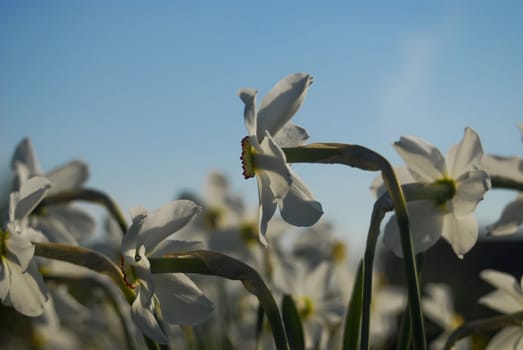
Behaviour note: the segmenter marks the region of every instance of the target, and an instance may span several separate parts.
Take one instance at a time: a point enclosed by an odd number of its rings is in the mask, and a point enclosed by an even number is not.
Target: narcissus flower
[[[9,221],[5,227],[0,229],[0,298],[4,304],[11,305],[19,312],[28,316],[37,316],[42,314],[47,300],[47,290],[34,258],[34,245],[30,242],[42,234],[31,228],[27,224],[27,217],[41,201],[50,187],[50,183],[45,177],[34,177],[21,184],[19,191],[10,194]]]
[[[203,294],[199,288],[185,274],[177,273],[151,274],[149,257],[154,256],[159,257],[165,254],[185,250],[198,249],[198,242],[179,241],[166,238],[183,227],[200,211],[200,207],[188,200],[178,200],[169,203],[157,210],[150,213],[143,207],[136,208],[132,210],[133,222],[122,241],[121,251],[123,259],[122,268],[126,277],[126,281],[131,287],[136,289],[136,297],[131,308],[132,317],[135,323],[142,332],[152,339],[160,343],[167,343],[168,339],[161,326],[159,319],[169,324],[182,325],[193,325],[204,321],[210,316],[213,309],[212,304]]]
[[[242,153],[241,157],[244,177],[248,178],[256,176],[259,196],[259,239],[264,245],[268,245],[265,236],[268,222],[272,217],[278,205],[282,219],[291,224],[297,226],[310,226],[317,222],[323,213],[320,203],[314,200],[312,194],[304,183],[287,164],[285,155],[280,147],[286,147],[302,145],[309,136],[303,128],[289,122],[300,107],[305,97],[309,86],[312,82],[312,77],[304,73],[297,73],[281,79],[262,100],[260,108],[256,111],[256,97],[257,91],[253,89],[242,89],[237,93],[245,105],[244,114],[245,125],[249,135],[242,140]]]
[[[484,194],[491,187],[489,175],[479,167],[483,152],[479,137],[471,128],[466,128],[462,142],[451,147],[445,159],[438,149],[419,138],[413,137],[403,137],[393,145],[405,162],[413,182],[444,184],[452,189],[452,197],[446,201],[428,200],[421,200],[408,203],[408,208],[413,244],[416,253],[424,251],[431,247],[442,236],[450,243],[455,253],[460,257],[471,249],[477,240],[478,232],[478,225],[474,217],[473,213],[479,201],[483,199]],[[402,257],[402,251],[399,230],[396,219],[392,217],[386,225],[383,242],[398,255]]]
[[[523,278],[519,281],[509,274],[493,270],[485,270],[480,273],[481,278],[498,289],[480,298],[479,303],[504,314],[511,314],[523,310]],[[495,335],[489,342],[486,350],[505,349],[520,349],[523,343],[523,325],[506,326]]]

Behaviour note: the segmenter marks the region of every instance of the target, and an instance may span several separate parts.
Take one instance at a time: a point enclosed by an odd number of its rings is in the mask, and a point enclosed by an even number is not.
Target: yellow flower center
[[[256,225],[252,223],[244,223],[240,225],[239,229],[240,235],[243,241],[248,245],[254,243],[256,243],[258,239],[258,230]]]
[[[6,243],[9,233],[9,231],[5,230],[4,232],[4,230],[0,228],[0,257],[2,256],[6,256],[7,254],[7,247]]]
[[[333,243],[331,253],[332,260],[335,262],[341,262],[345,261],[347,256],[345,244],[341,241],[338,240]]]
[[[451,330],[453,330],[457,328],[463,324],[464,323],[464,319],[462,315],[457,313],[456,312],[453,316],[451,326]]]
[[[450,178],[446,177],[443,178],[438,180],[434,182],[435,184],[442,185],[446,186],[448,191],[447,195],[445,199],[437,200],[437,205],[443,208],[444,209],[445,208],[445,204],[448,200],[452,199],[455,195],[457,190],[456,187],[456,181]]]
[[[241,159],[242,167],[243,172],[242,173],[245,179],[251,178],[255,176],[254,158],[255,151],[254,147],[250,144],[249,140],[249,136],[245,136],[241,142],[242,150],[240,158]]]
[[[296,302],[296,307],[301,318],[303,319],[307,319],[314,311],[314,304],[312,300],[309,297],[305,296],[299,296]]]

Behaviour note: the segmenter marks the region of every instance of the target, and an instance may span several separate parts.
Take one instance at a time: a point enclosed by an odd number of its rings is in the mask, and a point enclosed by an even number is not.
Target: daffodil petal
[[[53,195],[62,191],[69,190],[81,187],[89,177],[88,165],[84,162],[80,160],[74,160],[53,170],[46,174],[46,176],[53,185],[49,193]]]
[[[303,145],[307,140],[309,136],[306,130],[302,127],[298,125],[289,122],[284,125],[274,137],[274,141],[282,148],[287,147],[294,147]]]
[[[523,328],[519,326],[509,326],[504,328],[492,337],[487,346],[485,350],[515,349],[520,349],[523,344]]]
[[[494,224],[487,226],[487,229],[489,233],[496,236],[513,234],[517,232],[519,227],[523,222],[523,194],[518,194],[515,200],[511,202],[504,208],[500,217]]]
[[[10,278],[11,280],[9,294],[9,301],[18,312],[31,317],[42,315],[47,298],[47,290],[43,280],[34,261],[32,261],[25,273],[16,263],[10,263],[9,268],[11,269]]]
[[[189,200],[177,200],[168,203],[147,215],[145,218],[138,237],[137,246],[145,245],[146,252],[150,252],[164,239],[184,227],[194,216],[200,212],[201,207]]]
[[[259,109],[257,119],[257,136],[260,143],[265,136],[265,131],[268,131],[272,136],[276,135],[279,131],[294,115],[300,107],[303,102],[307,92],[308,88],[312,82],[312,76],[305,73],[295,73],[284,78],[278,82],[262,100]]]
[[[456,185],[456,193],[454,197],[451,201],[451,211],[457,216],[462,216],[467,215],[473,212],[479,202],[483,199],[485,192],[491,188],[490,177],[484,170],[472,170],[467,172],[465,177],[458,179]]]
[[[292,182],[290,169],[286,163],[285,156],[283,152],[267,132],[265,140],[260,145],[263,151],[263,155],[257,155],[255,159],[255,173],[259,173],[262,168],[263,171],[269,179],[269,186],[275,198],[281,200],[286,196],[290,188]]]
[[[488,172],[490,176],[502,176],[510,179],[516,181],[521,181],[523,178],[523,160],[519,157],[505,157],[487,154],[482,157],[480,164],[480,168]]]
[[[0,300],[4,301],[6,297],[8,294],[10,286],[10,271],[7,265],[7,259],[2,257],[0,257]]]
[[[21,220],[31,213],[34,209],[41,201],[50,187],[51,187],[51,183],[44,177],[36,176],[25,181],[21,184],[19,192],[10,193],[10,221],[17,220]]]
[[[138,236],[141,229],[147,213],[146,209],[142,207],[132,208],[132,213],[133,221],[126,234],[123,236],[121,244],[121,253],[127,263],[133,264],[136,255],[137,245]]]
[[[153,310],[152,299],[145,297],[140,289],[131,307],[131,314],[134,322],[142,333],[148,337],[159,343],[164,344],[168,344],[168,339],[162,330],[152,310]]]
[[[408,203],[408,210],[410,221],[410,230],[415,254],[425,251],[435,244],[441,236],[443,224],[443,218],[439,210],[435,205],[433,201],[417,201]],[[392,215],[385,227],[383,238],[384,245],[393,251],[398,257],[403,257],[403,253],[399,229],[395,215]]]
[[[245,89],[238,90],[238,95],[245,105],[244,110],[244,122],[249,135],[253,136],[256,135],[257,126],[256,125],[256,98],[257,90],[250,88]]]
[[[450,244],[455,252],[460,258],[472,248],[477,241],[478,233],[478,225],[473,215],[472,214],[459,217],[453,214],[452,212],[444,216],[442,235]]]
[[[34,255],[34,246],[29,240],[22,238],[16,234],[12,234],[8,236],[5,242],[8,251],[15,256],[18,263],[23,272],[26,270]]]
[[[212,303],[201,291],[190,278],[183,274],[156,274],[152,276],[155,287],[156,294],[160,302],[163,319],[170,324],[185,325],[196,325],[206,320],[212,315],[213,307]]]
[[[26,168],[28,172],[29,178],[35,175],[39,175],[42,173],[35,153],[34,148],[29,138],[24,138],[18,145],[16,148],[11,161],[12,169],[15,170],[17,163],[22,163]]]
[[[446,165],[445,160],[439,150],[420,138],[412,136],[404,136],[406,137],[401,137],[399,141],[395,142],[393,146],[403,159],[415,180],[422,182],[432,182],[446,176]]]
[[[523,301],[523,294],[521,286],[513,276],[507,273],[502,272],[490,269],[486,269],[488,270],[483,270],[480,274],[481,278],[499,290],[504,292],[506,296],[509,296],[515,300]],[[518,309],[522,309],[521,304]]]
[[[517,311],[522,309],[521,302],[521,297],[517,299],[513,297],[506,292],[502,290],[496,290],[482,297],[478,301],[479,303],[492,309],[504,314],[510,314]]]
[[[268,222],[274,214],[276,207],[276,200],[270,188],[270,180],[265,172],[260,172],[256,177],[258,185],[259,203],[259,220],[258,224],[259,228],[259,240],[264,246],[268,246],[268,242],[266,241],[265,236],[267,229]]]
[[[449,175],[454,178],[458,177],[462,174],[468,172],[472,165],[473,166],[478,165],[483,155],[483,149],[478,135],[475,131],[468,127],[465,130],[464,136],[462,140],[459,144],[452,146],[449,150],[447,157],[447,162]]]
[[[281,203],[280,208],[281,217],[288,223],[297,226],[311,226],[317,222],[323,214],[323,210],[321,204],[313,198],[312,194],[303,181],[290,169],[292,182],[289,192],[286,195]]]

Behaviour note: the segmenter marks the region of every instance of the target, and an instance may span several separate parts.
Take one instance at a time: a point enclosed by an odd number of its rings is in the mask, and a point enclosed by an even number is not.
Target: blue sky
[[[108,191],[126,210],[138,204],[155,209],[186,188],[200,191],[209,170],[220,169],[228,175],[234,188],[254,206],[257,201],[255,180],[243,181],[239,162],[240,140],[246,134],[242,117],[243,106],[235,92],[242,87],[256,87],[263,96],[281,77],[303,70],[314,75],[314,84],[294,121],[307,128],[312,141],[356,143],[374,149],[395,163],[401,162],[390,144],[406,133],[422,137],[446,152],[449,146],[460,141],[467,125],[479,132],[486,152],[507,155],[523,154],[517,123],[523,121],[523,5],[517,1],[440,1],[422,5],[418,2],[376,2],[370,3],[293,1],[284,2],[208,1],[107,2],[103,1],[4,1],[0,3],[0,140],[0,168],[5,175],[14,146],[25,136],[31,137],[43,169],[50,169],[76,157],[88,161],[91,171],[89,186]],[[359,248],[367,229],[373,201],[368,188],[375,175],[339,166],[297,165],[296,169],[323,205],[326,218],[335,222],[339,233]],[[494,220],[511,193],[500,191],[489,193],[477,214],[484,221]]]

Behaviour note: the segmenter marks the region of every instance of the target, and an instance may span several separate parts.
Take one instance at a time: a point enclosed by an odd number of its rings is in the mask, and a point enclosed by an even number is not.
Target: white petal
[[[71,235],[76,239],[81,240],[86,240],[94,232],[95,226],[95,220],[85,211],[81,209],[70,206],[55,206],[48,208],[46,215],[55,219],[61,222],[69,233]]]
[[[291,169],[291,175],[292,183],[289,191],[284,198],[280,208],[280,212],[282,217],[286,222],[295,226],[311,226],[319,220],[323,213],[321,204],[314,199],[312,194],[304,183]]]
[[[32,238],[30,240],[34,242],[43,242],[47,241],[56,243],[60,243],[72,245],[78,245],[78,241],[73,237],[69,231],[61,221],[57,219],[53,216],[38,216],[32,218],[31,225],[36,229],[35,231],[40,233],[44,238],[40,237],[36,239]],[[27,234],[23,236],[27,238]],[[23,230],[26,232],[28,230]]]
[[[14,255],[15,258],[22,270],[24,272],[27,268],[34,255],[34,245],[28,240],[23,238],[16,234],[10,234],[5,242],[8,252]]]
[[[133,222],[122,239],[121,246],[121,255],[125,258],[127,262],[132,264],[135,259],[136,251],[138,247],[137,242],[139,233],[142,227],[144,221],[147,213],[144,207],[140,207],[138,208],[134,208],[132,211]]]
[[[523,293],[520,285],[512,275],[494,270],[489,269],[481,272],[480,277],[484,280],[489,283],[496,288],[504,292],[508,296],[516,300],[523,301]]]
[[[11,193],[11,197],[15,194],[15,201],[11,200],[11,207],[14,203],[15,207],[10,220],[16,219],[17,220],[21,220],[31,213],[43,198],[48,190],[51,186],[50,182],[45,177],[36,176],[29,179],[21,184],[19,192],[17,193]]]
[[[245,105],[244,110],[244,122],[249,135],[256,135],[256,98],[257,90],[249,88],[247,89],[242,89],[238,91],[238,95]]]
[[[312,82],[312,76],[305,73],[297,73],[288,76],[279,81],[263,99],[258,112],[257,131],[258,138],[261,142],[265,135],[265,131],[268,131],[272,136],[276,135],[279,131],[294,115],[300,107],[303,102],[307,92],[308,88]]]
[[[452,324],[454,312],[454,307],[450,289],[447,285],[443,284],[430,283],[425,286],[426,291],[429,296],[422,299],[423,312],[434,322],[445,330],[450,330],[453,326]]]
[[[522,310],[521,298],[515,298],[506,292],[502,290],[498,289],[480,298],[477,302],[499,312],[505,314],[510,314]]]
[[[258,221],[259,237],[260,241],[264,246],[268,246],[268,243],[265,238],[268,222],[274,214],[276,207],[276,200],[270,188],[270,181],[269,176],[264,172],[260,172],[256,177],[258,185],[259,205],[259,217]]]
[[[518,326],[510,326],[504,328],[493,337],[492,337],[487,346],[486,350],[521,350],[521,340],[523,337],[523,328]]]
[[[473,212],[478,204],[484,197],[485,192],[491,188],[490,178],[486,172],[482,170],[472,170],[472,171],[465,173],[465,175],[457,179],[456,186],[456,193],[454,197],[450,202],[451,206],[450,210],[457,216],[462,216],[467,215]]]
[[[393,146],[403,159],[414,178],[418,181],[423,182],[432,182],[442,178],[446,175],[446,167],[445,160],[439,150],[425,141],[419,138],[411,136],[401,137],[399,141],[395,142]]]
[[[25,138],[20,142],[15,151],[11,162],[13,171],[14,170],[17,162],[21,163],[25,166],[28,171],[29,177],[42,174],[42,173],[31,142],[29,138]]]
[[[3,258],[0,257],[0,300],[4,301],[4,300],[8,294],[10,287],[10,271],[7,265],[7,259]]]
[[[504,157],[493,155],[486,154],[481,158],[480,168],[488,172],[490,176],[503,176],[515,181],[521,181],[523,178],[523,160],[519,157]]]
[[[269,185],[273,194],[276,199],[283,199],[290,189],[291,181],[292,183],[290,169],[286,163],[286,159],[284,153],[274,141],[271,136],[267,133],[265,138],[260,146],[263,151],[263,154],[255,156],[255,173],[259,173],[262,169],[269,179]]]
[[[298,125],[289,122],[284,125],[274,137],[275,142],[281,147],[294,147],[303,145],[307,140],[309,136],[306,130],[302,127]]]
[[[153,277],[156,293],[161,305],[163,320],[171,324],[180,325],[196,325],[206,320],[211,316],[213,309],[212,303],[201,291],[187,275],[183,274],[154,274]]]
[[[500,217],[494,224],[487,226],[488,232],[493,235],[507,235],[516,233],[519,227],[523,222],[523,194],[518,194],[515,200],[511,202],[504,208]]]
[[[443,225],[443,216],[440,211],[436,206],[433,201],[416,201],[407,203],[410,223],[410,230],[415,254],[425,251],[435,244],[441,236]],[[403,253],[399,229],[395,215],[392,215],[385,227],[383,239],[384,245],[390,249],[398,256],[403,257]]]
[[[27,316],[37,316],[42,314],[47,300],[47,291],[41,275],[39,273],[35,262],[33,261],[29,266],[27,272],[23,272],[17,264],[13,263],[9,263],[11,283],[10,287],[9,296],[10,302],[17,311]]]
[[[444,216],[443,230],[442,234],[445,239],[449,242],[457,256],[461,258],[466,253],[475,245],[478,237],[478,225],[473,215],[469,215],[458,217],[452,213],[450,213]]]
[[[89,175],[88,167],[86,163],[80,160],[73,160],[62,166],[53,170],[46,174],[46,176],[53,185],[52,189],[50,190],[50,194],[55,194],[60,192],[77,188],[81,187],[87,179]]]
[[[137,243],[138,246],[144,245],[147,253],[151,252],[161,241],[170,235],[184,227],[194,216],[200,212],[201,207],[189,200],[177,200],[168,203],[146,216],[140,231]]]
[[[483,151],[479,137],[475,131],[468,127],[465,130],[464,137],[460,143],[451,147],[447,156],[447,162],[449,175],[453,178],[459,177],[462,174],[472,169],[472,167],[478,165],[483,155]]]
[[[131,307],[131,314],[134,322],[142,333],[153,340],[159,343],[164,344],[168,343],[168,339],[161,328],[153,312],[154,307],[152,299],[145,297],[142,293],[141,289],[139,289],[136,298]]]

